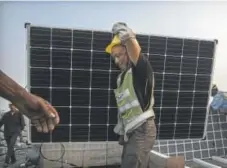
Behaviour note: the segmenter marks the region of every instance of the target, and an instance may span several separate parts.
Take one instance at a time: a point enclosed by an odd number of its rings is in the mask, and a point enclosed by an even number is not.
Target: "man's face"
[[[123,71],[127,69],[129,59],[127,53],[126,48],[124,46],[120,45],[117,45],[113,47],[111,51],[111,56],[112,56],[114,60],[116,65],[120,68],[121,71]]]
[[[15,106],[11,104],[10,107],[11,111],[16,112],[17,110],[17,108]]]

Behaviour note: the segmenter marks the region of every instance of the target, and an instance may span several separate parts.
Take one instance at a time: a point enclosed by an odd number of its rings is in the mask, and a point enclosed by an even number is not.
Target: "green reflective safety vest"
[[[153,84],[152,93],[149,106],[147,110],[148,111],[143,112],[134,89],[133,82],[132,69],[131,71],[131,67],[125,74],[122,84],[120,84],[120,81],[122,73],[118,76],[117,83],[117,87],[114,91],[117,104],[118,108],[118,120],[117,124],[114,129],[115,134],[124,135],[124,139],[127,143],[128,140],[127,133],[129,133],[137,128],[143,124],[148,118],[156,116],[155,115],[153,110],[154,100],[153,94],[154,82],[154,77],[153,80]]]

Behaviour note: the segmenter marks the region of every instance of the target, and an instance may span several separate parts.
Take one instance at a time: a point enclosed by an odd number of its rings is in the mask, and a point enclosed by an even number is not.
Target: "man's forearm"
[[[127,52],[131,61],[135,64],[133,65],[136,65],[141,51],[141,48],[136,38],[130,38],[130,40],[129,38],[125,44],[126,48],[127,48]]]
[[[18,100],[23,101],[24,97],[28,97],[27,96],[29,93],[22,87],[18,84],[12,79],[6,75],[3,71],[0,70],[0,96],[4,98],[13,103],[17,102]]]

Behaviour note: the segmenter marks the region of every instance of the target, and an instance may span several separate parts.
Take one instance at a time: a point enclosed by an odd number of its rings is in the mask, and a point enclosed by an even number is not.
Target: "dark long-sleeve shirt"
[[[22,114],[18,112],[16,112],[13,114],[9,111],[10,112],[6,112],[0,120],[0,129],[4,124],[4,135],[5,137],[10,136],[16,133],[20,134],[23,129],[24,129],[25,125],[25,123],[24,118]]]
[[[152,97],[150,96],[154,94],[152,88],[155,86],[153,86],[154,72],[150,62],[149,62],[148,58],[145,57],[144,54],[141,53],[139,57],[136,65],[132,64],[133,83],[134,88],[139,102],[143,111],[146,111],[148,107],[149,109],[150,102]],[[123,82],[123,79],[125,74],[123,74],[122,77],[121,82]],[[115,86],[116,88],[116,85]]]

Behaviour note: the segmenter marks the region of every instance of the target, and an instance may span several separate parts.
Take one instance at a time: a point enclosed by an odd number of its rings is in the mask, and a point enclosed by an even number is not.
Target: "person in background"
[[[112,26],[112,32],[114,36],[110,44],[106,48],[106,52],[110,54],[114,61],[121,71],[117,79],[117,88],[114,90],[116,101],[118,108],[118,122],[114,129],[115,134],[120,135],[119,144],[124,146],[122,155],[121,168],[146,168],[150,167],[159,168],[157,167],[166,168],[184,168],[184,159],[183,161],[176,158],[171,158],[166,161],[168,162],[163,161],[153,166],[150,165],[150,152],[152,149],[155,142],[156,136],[155,114],[153,109],[154,101],[154,88],[155,84],[154,79],[154,73],[149,61],[141,52],[141,48],[136,38],[135,34],[125,23],[117,22]]]
[[[215,96],[218,92],[218,88],[216,84],[214,84],[212,85],[211,96]]]
[[[27,92],[27,90],[22,87],[16,82],[8,76],[2,71],[0,69],[0,96],[6,99],[16,106],[16,107],[19,111],[30,119],[32,124],[35,126],[38,132],[42,132],[44,133],[51,132],[59,122],[59,117],[58,113],[52,105],[48,102],[42,98],[31,93]]]
[[[8,165],[11,158],[11,163],[15,163],[16,161],[16,157],[15,155],[14,148],[17,138],[20,137],[21,134],[24,129],[25,125],[24,117],[23,116],[13,104],[11,104],[9,105],[10,111],[5,113],[4,114],[0,121],[0,129],[4,124],[4,136],[7,146],[7,152],[5,160],[5,166],[9,166]]]

